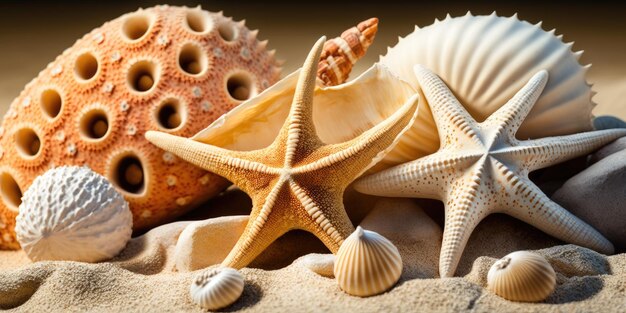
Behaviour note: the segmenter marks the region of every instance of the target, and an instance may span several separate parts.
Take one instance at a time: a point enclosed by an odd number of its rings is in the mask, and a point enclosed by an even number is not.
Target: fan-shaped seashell
[[[580,65],[578,61],[582,52],[571,52],[572,44],[563,43],[560,36],[555,36],[554,31],[548,32],[542,30],[541,23],[533,25],[516,17],[500,17],[494,14],[487,16],[473,16],[469,13],[461,17],[448,18],[423,28],[416,28],[414,32],[399,40],[397,45],[389,49],[387,54],[379,60],[412,86],[419,87],[413,71],[413,65],[419,64],[433,71],[445,82],[459,100],[477,121],[482,121],[508,101],[534,74],[543,69],[548,70],[550,79],[543,92],[516,135],[524,139],[568,134],[591,130],[591,111],[595,104],[591,100],[593,93],[585,78],[588,67]]]
[[[127,14],[108,22],[87,34],[50,64],[16,98],[4,119],[0,133],[0,238],[0,248],[18,248],[13,230],[22,191],[27,189],[36,177],[51,167],[65,165],[86,165],[112,182],[131,205],[135,229],[152,227],[180,215],[228,185],[227,181],[180,160],[147,142],[143,134],[149,130],[159,130],[182,136],[191,136],[223,114],[277,81],[281,71],[271,51],[265,50],[266,42],[257,41],[257,32],[248,30],[242,22],[235,22],[219,13],[212,13],[196,8],[157,6]]]
[[[20,244],[30,259],[34,261],[51,260],[64,260],[88,262],[97,262],[115,257],[126,245],[132,235],[132,216],[127,203],[122,196],[105,178],[86,167],[66,166],[52,169],[37,178],[24,194],[17,218],[15,231]]]
[[[363,229],[359,226],[354,233],[349,236],[343,243],[337,253],[334,269],[335,276],[341,289],[350,294],[363,297],[371,296],[385,292],[393,286],[399,279],[402,272],[402,260],[398,250],[390,241],[377,233]]]
[[[556,282],[556,274],[552,267],[545,258],[535,253],[524,251],[518,251],[509,254],[496,262],[490,269],[487,276],[488,288],[496,294],[506,299],[514,301],[535,302],[544,300],[552,293],[555,288]]]
[[[244,287],[244,279],[240,272],[235,269],[222,267],[208,270],[206,270],[194,278],[190,288],[191,297],[195,303],[208,310],[217,310],[228,306],[235,302],[242,294]]]

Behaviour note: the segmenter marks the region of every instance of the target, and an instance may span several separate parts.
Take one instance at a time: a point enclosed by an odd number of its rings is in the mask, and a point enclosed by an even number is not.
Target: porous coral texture
[[[194,134],[235,106],[271,85],[279,78],[280,70],[273,52],[265,49],[267,42],[258,42],[257,31],[249,31],[242,22],[236,22],[220,13],[210,13],[199,8],[157,6],[121,16],[90,32],[63,53],[26,86],[12,104],[4,119],[0,133],[0,248],[19,248],[13,229],[21,196],[36,177],[52,167],[64,165],[86,165],[112,182],[130,204],[135,229],[147,228],[167,221],[187,211],[198,203],[219,192],[228,185],[227,181],[181,160],[147,142],[143,134],[149,130],[158,130],[185,137]]]

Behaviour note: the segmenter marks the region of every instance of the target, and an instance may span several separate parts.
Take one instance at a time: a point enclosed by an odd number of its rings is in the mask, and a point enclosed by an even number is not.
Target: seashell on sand
[[[19,248],[13,230],[22,192],[30,186],[35,178],[53,166],[70,165],[85,165],[106,177],[128,201],[133,215],[134,229],[145,229],[173,219],[225,188],[229,183],[216,175],[204,171],[150,144],[142,135],[149,130],[158,130],[182,136],[191,136],[223,114],[279,80],[280,69],[273,52],[266,49],[267,42],[257,40],[257,31],[250,31],[242,22],[197,8],[157,6],[126,14],[108,22],[85,35],[47,66],[15,99],[3,121],[0,139],[0,248]]]
[[[412,67],[419,64],[437,74],[476,120],[482,122],[515,95],[535,73],[544,69],[548,71],[550,79],[537,102],[517,133],[519,139],[536,138],[569,134],[592,130],[591,112],[595,104],[591,99],[594,94],[585,76],[590,66],[580,66],[579,59],[583,52],[572,52],[572,43],[564,43],[561,36],[555,36],[554,30],[547,32],[541,28],[541,23],[533,25],[516,17],[501,17],[494,14],[487,16],[474,16],[469,13],[465,16],[451,17],[422,28],[417,27],[380,58],[380,62],[415,87],[420,87]],[[438,144],[431,146],[396,148],[386,158],[397,164],[418,158],[436,151]],[[430,133],[420,134],[420,143],[431,142]],[[433,126],[430,115],[424,115],[416,124],[427,122]]]
[[[85,167],[67,166],[53,169],[36,178],[24,194],[16,224],[17,239],[28,256],[32,261],[55,260],[63,260],[87,262],[97,262],[113,258],[124,248],[131,237],[132,229],[132,216],[127,203],[119,192],[102,176]]]
[[[399,279],[402,272],[402,260],[398,250],[391,242],[382,236],[375,232],[365,230],[359,226],[354,233],[349,236],[343,243],[337,253],[335,262],[334,271],[335,276],[341,289],[352,295],[363,297],[376,295],[384,292],[390,289]]]
[[[514,301],[529,302],[536,302],[544,300],[554,291],[556,283],[556,275],[554,269],[543,256],[527,251],[517,251],[507,255],[496,262],[489,270],[487,278],[488,284],[488,289],[505,299]]]
[[[237,269],[222,267],[220,268],[210,269],[202,272],[194,278],[190,288],[190,294],[193,301],[204,309],[213,310],[217,310],[228,306],[234,303],[240,297],[243,292],[244,286],[244,279],[242,275]]]

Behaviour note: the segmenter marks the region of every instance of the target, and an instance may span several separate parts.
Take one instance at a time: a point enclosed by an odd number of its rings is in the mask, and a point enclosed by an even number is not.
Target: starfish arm
[[[300,72],[288,118],[285,123],[275,141],[281,145],[286,142],[284,166],[289,167],[300,160],[297,158],[308,155],[312,151],[322,145],[321,141],[316,132],[313,121],[313,101],[316,84],[317,74],[317,67],[326,37],[321,37],[315,44],[309,53]]]
[[[613,245],[602,235],[592,227],[569,212],[565,209],[549,199],[534,183],[527,178],[518,176],[501,163],[495,160],[494,168],[503,181],[507,181],[507,193],[511,197],[503,210],[503,212],[527,223],[558,239],[571,243],[590,248],[605,254],[611,254],[615,251]]]
[[[493,133],[494,140],[498,136],[508,136],[504,138],[515,138],[515,134],[529,113],[542,92],[548,80],[548,71],[542,70],[535,74],[522,89],[519,90],[510,100],[491,115],[482,123],[483,128],[493,128],[497,130]]]
[[[237,169],[236,173],[259,173],[276,174],[277,170],[266,165],[251,160],[253,158],[247,155],[252,152],[234,151],[228,150],[193,140],[165,133],[154,131],[148,131],[146,134],[146,139],[158,147],[170,152],[176,155],[182,159],[204,169],[224,177],[238,184],[233,170]]]
[[[281,178],[266,195],[258,196],[252,199],[262,199],[260,204],[255,203],[253,208],[247,225],[243,233],[221,265],[239,269],[246,266],[251,262],[273,242],[289,230],[289,226],[276,219],[272,213],[279,204],[281,193],[283,195],[289,191],[285,180]]]
[[[298,182],[291,180],[289,184],[292,193],[302,206],[303,210],[306,214],[300,221],[298,227],[311,233],[321,240],[332,253],[336,253],[343,242],[355,230],[344,208],[342,195],[338,196],[336,192],[321,189],[313,190],[316,194],[315,199],[311,196],[312,190],[308,190],[302,187]]]
[[[471,175],[459,181],[456,188],[450,189],[444,202],[445,206],[445,221],[444,230],[439,262],[439,273],[442,278],[449,277],[453,277],[466,245],[474,229],[490,212],[486,206],[485,199],[489,197],[481,192],[482,186],[483,167],[478,167],[482,169],[475,171]]]
[[[458,172],[476,162],[479,157],[473,156],[458,156],[448,155],[442,151],[427,156],[414,161],[405,163],[359,179],[353,185],[356,190],[362,193],[390,197],[418,197],[425,198],[440,199],[444,196],[446,187],[450,180],[457,178],[449,173]]]
[[[476,133],[478,128],[478,124],[457,99],[450,89],[446,85],[436,74],[420,65],[414,65],[414,72],[421,88],[427,100],[436,123],[440,139],[440,145],[444,147],[453,143],[458,139],[459,132],[475,141],[479,140]]]
[[[529,172],[557,164],[576,157],[588,154],[620,137],[626,136],[626,129],[612,129],[610,130],[594,131],[564,136],[552,137],[523,141],[519,141],[515,147],[504,149],[500,152],[494,153],[509,160],[522,159],[524,161],[522,166]]]
[[[343,181],[346,186],[368,169],[382,159],[395,145],[399,140],[402,134],[410,129],[417,117],[418,111],[418,95],[416,94],[406,101],[406,103],[388,118],[355,138],[346,142],[337,144],[326,145],[317,150],[315,154],[326,155],[316,161],[296,168],[296,171],[306,173],[310,172],[323,171],[326,175],[330,175],[329,180],[338,181]],[[329,166],[338,170],[328,171]]]
[[[341,197],[334,198],[328,194],[321,200],[314,200],[304,188],[291,179],[281,178],[268,194],[255,196],[260,205],[255,204],[248,223],[242,235],[221,265],[240,269],[250,263],[273,242],[288,231],[294,229],[303,229],[315,235],[328,247],[331,252],[336,253],[344,239],[355,230],[343,208]]]

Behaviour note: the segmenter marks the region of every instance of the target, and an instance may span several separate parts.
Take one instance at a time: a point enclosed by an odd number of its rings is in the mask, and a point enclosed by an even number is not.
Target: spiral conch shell
[[[18,248],[13,229],[22,192],[30,186],[33,180],[51,167],[65,165],[86,165],[112,182],[128,201],[133,215],[134,229],[143,229],[160,224],[184,213],[211,196],[223,190],[229,184],[223,178],[200,169],[150,144],[142,135],[149,130],[159,130],[182,136],[191,136],[223,114],[279,80],[280,69],[273,52],[266,49],[267,42],[257,40],[257,33],[219,13],[213,13],[197,8],[158,6],[127,14],[108,22],[85,35],[45,68],[16,98],[5,117],[0,132],[0,248]]]
[[[214,269],[207,270],[195,277],[190,288],[191,297],[194,302],[204,308],[210,310],[217,310],[230,305],[236,301],[242,294],[244,287],[244,279],[240,272],[235,269],[222,267]]]
[[[349,236],[343,243],[337,253],[334,269],[334,273],[341,289],[352,295],[364,297],[370,296],[382,293],[391,288],[399,279],[402,272],[402,260],[398,250],[391,242],[376,232],[365,230],[359,226],[354,233]]]
[[[518,251],[509,254],[496,262],[490,269],[488,273],[488,288],[496,294],[506,299],[514,301],[533,302],[541,301],[545,299],[552,293],[555,288],[556,282],[556,275],[554,270],[545,258],[535,253],[524,251]]]
[[[381,58],[380,62],[415,87],[419,85],[413,71],[413,66],[419,64],[433,71],[442,79],[474,118],[479,122],[484,120],[514,96],[534,74],[543,69],[548,70],[550,78],[542,94],[517,133],[517,138],[524,139],[562,135],[592,130],[591,112],[595,104],[591,100],[594,93],[585,78],[589,66],[581,66],[578,61],[583,52],[571,52],[572,43],[563,43],[560,36],[555,36],[553,31],[547,32],[541,29],[541,23],[534,25],[514,17],[499,17],[495,13],[488,16],[474,16],[469,13],[465,16],[453,18],[449,16],[444,20],[423,28],[416,27],[415,31],[403,38]],[[433,146],[408,146],[403,149],[395,149],[386,157],[398,164],[420,157],[435,151],[439,145]],[[433,142],[427,138],[431,134],[424,134],[421,142]],[[422,123],[431,117],[424,115],[416,124]]]
[[[350,73],[353,66],[359,58],[363,57],[369,47],[373,42],[378,29],[378,18],[370,18],[345,31],[338,37],[329,40],[325,42],[323,51],[320,57],[317,76],[323,81],[325,85],[330,86],[338,85],[346,81]]]

